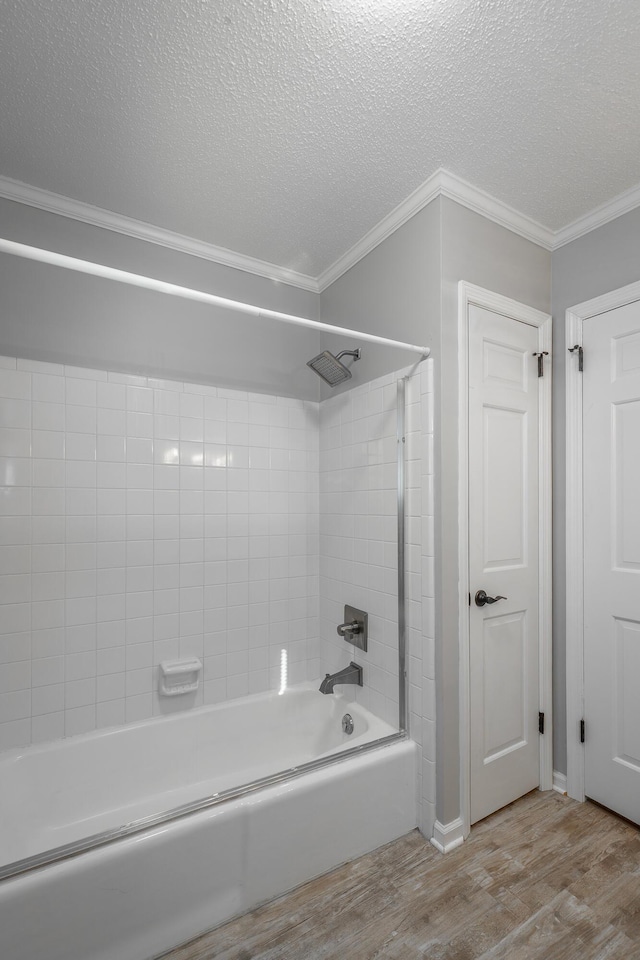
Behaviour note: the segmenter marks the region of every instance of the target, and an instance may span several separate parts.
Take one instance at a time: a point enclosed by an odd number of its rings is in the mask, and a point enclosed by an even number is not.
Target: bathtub
[[[281,694],[270,693],[3,754],[0,763],[0,956],[20,960],[148,960],[229,918],[411,830],[415,825],[415,744],[339,693],[325,696],[305,684]],[[348,712],[353,720],[353,733],[343,733],[342,718]]]

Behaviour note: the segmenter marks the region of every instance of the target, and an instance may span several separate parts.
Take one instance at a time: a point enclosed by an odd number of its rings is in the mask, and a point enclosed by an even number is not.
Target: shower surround
[[[339,688],[388,723],[398,723],[396,473],[396,372],[318,403],[188,383],[0,357],[0,750],[89,732],[316,679],[355,660],[365,667],[364,688]],[[434,786],[432,361],[406,371],[406,588],[409,733],[423,747],[417,789],[421,825],[428,833],[433,820]],[[169,698],[157,694],[157,667],[161,660],[196,656],[204,666],[198,693]],[[356,651],[335,634],[346,602],[370,611],[369,652]]]
[[[158,714],[279,688],[285,656],[289,684],[318,677],[318,404],[199,385],[4,358],[0,362],[0,604],[0,659],[3,681],[0,693],[0,748],[10,748],[144,719]],[[197,694],[166,699],[158,696],[156,672],[160,660],[196,656],[204,663],[203,681]]]
[[[245,731],[257,703],[284,708],[306,689],[316,707],[367,717],[370,733],[398,728],[397,570],[397,379],[406,376],[405,500],[408,727],[412,741],[399,737],[370,753],[308,771],[299,765],[294,779],[220,799],[205,784],[200,813],[128,836],[2,883],[3,933],[14,954],[21,943],[30,960],[49,939],[52,896],[62,905],[82,899],[92,923],[65,925],[69,936],[55,938],[62,957],[149,956],[418,825],[430,836],[434,817],[432,363],[377,379],[317,403],[5,358],[0,361],[0,615],[0,744],[7,760],[66,781],[62,757],[79,778],[100,763],[100,744],[124,744],[112,759],[123,774],[110,783],[122,793],[122,809],[137,799],[125,774],[185,740],[183,761],[202,776],[194,736],[180,737],[180,730],[218,716],[218,734],[239,724],[247,735],[229,753],[239,789],[256,775],[250,757],[274,752],[257,746],[261,734],[275,748],[284,745],[276,708]],[[205,675],[197,693],[165,699],[156,693],[159,661],[179,656],[200,657]],[[369,610],[369,651],[356,651],[335,633],[346,602]],[[326,698],[313,689],[321,674],[343,666],[352,658],[364,666],[365,688],[342,686]],[[183,874],[154,887],[159,862],[179,862],[187,843],[193,853],[187,886]],[[120,909],[123,870],[131,882],[127,895],[132,907],[118,944],[113,941],[113,917]],[[79,839],[89,833],[82,825],[101,815],[99,803],[76,816],[73,806],[61,811]],[[326,756],[321,724],[312,723],[301,749],[305,756]],[[153,811],[169,810],[152,776],[141,778]],[[309,810],[333,843],[318,845],[308,830]],[[273,760],[280,771],[300,762],[300,750]],[[273,849],[297,851],[273,870]],[[48,820],[35,831],[48,849],[47,830],[60,833]],[[77,798],[88,804],[94,795],[78,788]],[[208,758],[218,771],[224,749]],[[268,886],[255,885],[253,876],[269,876]],[[161,738],[153,748],[146,729]],[[23,823],[26,838],[37,824]]]

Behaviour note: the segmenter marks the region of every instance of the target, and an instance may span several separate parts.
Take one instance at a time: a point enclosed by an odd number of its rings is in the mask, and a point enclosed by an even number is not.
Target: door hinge
[[[583,373],[583,346],[576,344],[572,348],[568,348],[569,352],[573,354],[576,350],[578,354],[578,371]]]
[[[544,725],[545,717],[544,712],[539,712],[538,719],[538,728],[540,734],[544,734]]]
[[[580,741],[581,743],[585,743],[585,723],[584,719],[580,719]]]
[[[543,357],[549,355],[549,351],[542,351],[538,352],[534,352],[532,356],[537,357],[538,365],[538,378],[542,378],[544,374],[543,365]]]

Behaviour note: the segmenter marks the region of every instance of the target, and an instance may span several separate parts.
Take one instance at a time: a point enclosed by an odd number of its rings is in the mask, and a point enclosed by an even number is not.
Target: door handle
[[[480,607],[484,606],[486,604],[492,604],[500,600],[508,599],[509,598],[499,595],[492,597],[488,596],[484,590],[478,590],[475,595],[475,604]]]

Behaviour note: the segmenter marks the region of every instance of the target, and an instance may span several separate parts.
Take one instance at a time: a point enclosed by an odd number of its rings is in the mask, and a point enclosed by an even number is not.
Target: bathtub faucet
[[[333,674],[327,674],[321,684],[319,689],[321,693],[326,694],[332,693],[336,684],[353,684],[363,686],[363,668],[354,662],[351,662],[348,666]]]

